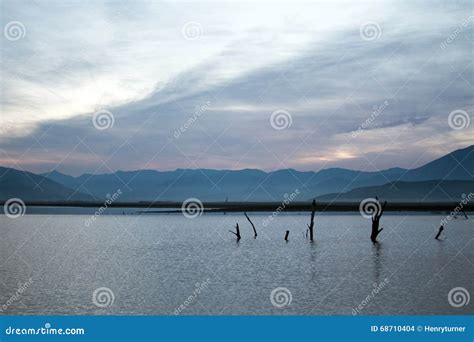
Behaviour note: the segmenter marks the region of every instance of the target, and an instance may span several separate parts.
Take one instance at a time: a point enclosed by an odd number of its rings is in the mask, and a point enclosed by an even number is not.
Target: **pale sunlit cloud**
[[[19,165],[35,171],[45,171],[55,168],[71,173],[147,168],[170,169],[181,167],[243,168],[250,167],[266,169],[293,167],[307,170],[333,166],[366,169],[418,165],[445,152],[472,144],[472,124],[461,131],[449,128],[447,117],[452,110],[463,109],[472,115],[473,70],[468,1],[449,4],[442,2],[300,2],[286,1],[267,3],[233,2],[179,3],[147,1],[129,2],[56,2],[2,1],[2,26],[12,20],[20,20],[26,28],[26,36],[16,41],[2,39],[0,148],[8,153],[3,165]],[[99,132],[92,123],[93,113],[102,110],[110,110],[115,120],[112,128]],[[279,110],[288,111],[291,123],[280,131],[271,126],[271,114]],[[206,103],[210,103],[178,139],[174,133]],[[374,108],[386,102],[383,110],[374,117]],[[363,131],[354,138],[351,134],[363,126]],[[73,150],[79,142],[81,149]]]

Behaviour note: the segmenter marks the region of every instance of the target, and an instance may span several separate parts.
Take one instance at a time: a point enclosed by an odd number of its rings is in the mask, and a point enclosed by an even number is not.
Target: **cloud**
[[[73,174],[144,168],[169,169],[190,167],[223,168],[283,168],[316,169],[333,166],[373,169],[397,166],[417,166],[426,159],[468,143],[473,126],[454,132],[447,124],[447,115],[456,108],[472,112],[473,68],[469,30],[463,27],[469,5],[461,3],[448,9],[443,5],[403,3],[352,7],[345,3],[305,6],[258,6],[253,12],[250,4],[228,5],[209,3],[205,7],[143,2],[133,6],[126,3],[90,3],[75,6],[71,17],[71,5],[31,5],[8,8],[11,18],[25,16],[28,40],[16,45],[2,42],[2,49],[6,49],[2,104],[5,110],[3,130],[0,134],[0,147],[9,157],[1,160],[3,165],[20,166],[36,171],[46,171],[55,168]],[[101,131],[93,128],[92,113],[103,108],[114,115],[114,127]],[[181,26],[191,20],[202,24],[202,36],[194,42],[182,38]],[[289,111],[292,126],[280,131],[272,127],[270,117],[275,110]],[[380,36],[374,41],[362,40],[359,27],[370,20],[380,25]],[[454,32],[459,32],[447,46],[441,44]],[[386,102],[386,106],[375,116],[374,111]]]

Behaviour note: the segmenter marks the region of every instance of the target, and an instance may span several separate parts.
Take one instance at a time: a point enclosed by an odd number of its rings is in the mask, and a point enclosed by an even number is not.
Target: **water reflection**
[[[377,284],[381,283],[380,282],[380,278],[382,270],[382,256],[383,258],[382,252],[383,248],[382,246],[382,242],[378,242],[374,244],[373,245],[373,258],[372,256],[374,267],[374,282]]]

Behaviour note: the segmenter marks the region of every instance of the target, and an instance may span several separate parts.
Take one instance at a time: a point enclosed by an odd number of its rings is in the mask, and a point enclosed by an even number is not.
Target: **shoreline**
[[[310,202],[299,202],[284,204],[281,202],[203,202],[201,210],[208,213],[229,212],[271,212],[276,210],[288,212],[311,212],[313,208]],[[458,202],[428,202],[424,203],[414,202],[388,202],[386,208],[386,212],[449,212],[454,210],[459,204]],[[167,209],[171,210],[161,210],[157,211],[143,210],[139,213],[172,213],[181,211],[182,202],[119,202],[107,203],[106,208]],[[60,208],[99,208],[104,206],[104,202],[57,201],[33,201],[24,203],[26,207]],[[315,212],[355,212],[359,211],[360,202],[316,202]],[[465,212],[469,212],[474,211],[474,203],[467,203],[463,208]],[[0,201],[3,206],[5,202]]]

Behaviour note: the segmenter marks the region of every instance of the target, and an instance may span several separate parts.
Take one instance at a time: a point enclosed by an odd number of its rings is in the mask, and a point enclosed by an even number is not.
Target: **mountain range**
[[[230,170],[196,169],[179,169],[172,171],[140,170],[136,171],[119,171],[108,174],[86,174],[76,177],[66,175],[56,170],[40,175],[9,168],[0,167],[0,200],[17,197],[27,201],[70,200],[80,201],[103,200],[120,189],[122,193],[117,201],[182,201],[193,196],[203,201],[280,201],[298,189],[297,201],[305,201],[314,198],[321,200],[359,201],[364,198],[378,196],[391,201],[458,201],[461,195],[474,192],[474,145],[454,151],[442,157],[415,169],[392,168],[375,172],[369,172],[337,168],[325,169],[317,172],[309,171],[303,172],[292,169],[286,169],[268,172],[256,169]]]
[[[92,196],[77,192],[73,189],[59,183],[46,177],[32,173],[18,170],[10,168],[0,167],[0,200],[4,201],[10,198],[19,198],[23,200],[34,201],[39,201],[48,200],[52,201],[69,199],[71,200],[88,201],[96,199]]]

